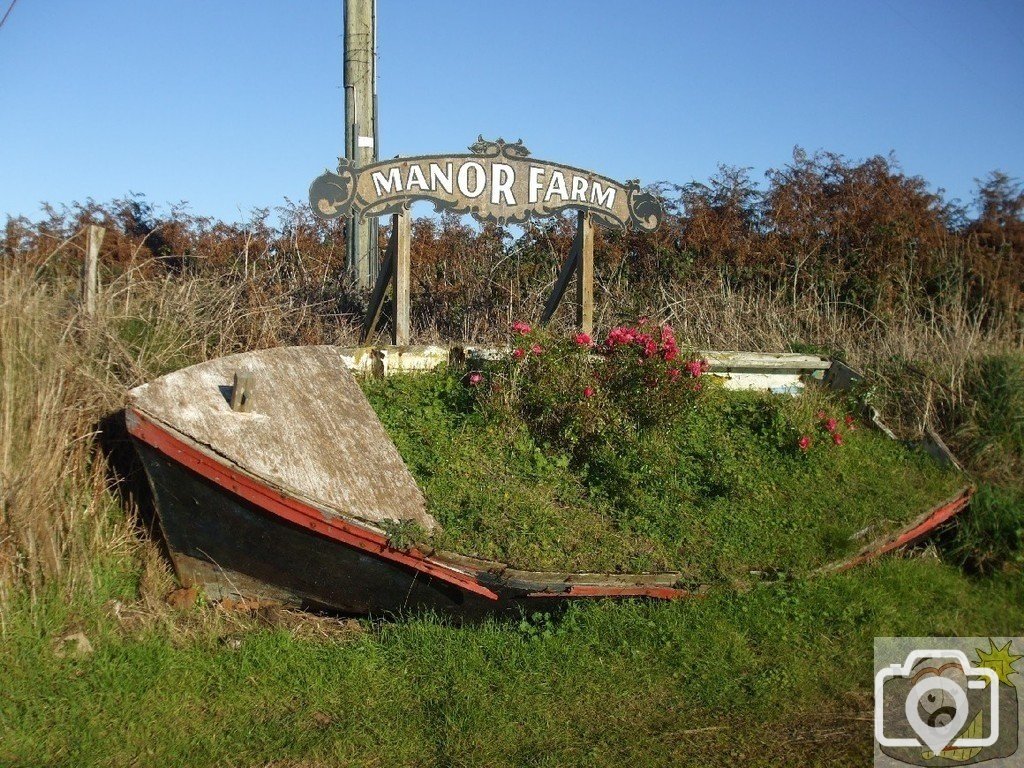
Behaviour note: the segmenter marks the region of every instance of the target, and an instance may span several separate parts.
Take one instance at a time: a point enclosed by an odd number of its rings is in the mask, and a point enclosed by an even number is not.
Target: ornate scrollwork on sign
[[[345,215],[352,205],[356,187],[355,176],[349,167],[349,162],[343,158],[339,158],[338,173],[326,172],[312,182],[309,192],[310,201],[316,214],[325,219],[332,219]]]
[[[530,156],[530,151],[524,146],[522,138],[513,144],[506,143],[502,138],[492,141],[484,139],[482,135],[479,135],[477,141],[468,147],[473,153],[488,156],[504,155],[510,158],[520,158]]]
[[[649,232],[659,225],[663,214],[659,200],[633,180],[624,184],[586,170],[550,162],[533,160],[523,142],[488,141],[481,136],[469,148],[472,154],[423,156],[380,161],[357,169],[340,159],[337,173],[326,171],[310,186],[310,202],[316,215],[329,220],[354,213],[363,217],[405,212],[415,200],[430,200],[437,209],[470,214],[479,220],[501,225],[522,223],[532,218],[550,216],[566,209],[587,210],[597,224],[614,229],[632,227]]]

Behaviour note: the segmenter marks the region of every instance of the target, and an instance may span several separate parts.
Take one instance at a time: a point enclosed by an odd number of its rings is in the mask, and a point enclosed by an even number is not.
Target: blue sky
[[[836,151],[856,159],[893,150],[905,170],[967,202],[978,178],[997,168],[1024,177],[1024,0],[898,0],[735,2],[672,0],[520,0],[516,2],[379,0],[380,156],[460,152],[478,135],[520,139],[539,157],[643,182],[705,180],[720,163],[752,167],[755,178],[789,160],[794,145]],[[107,200],[134,190],[158,204],[188,201],[193,212],[235,220],[255,206],[304,199],[310,181],[343,152],[341,0],[92,0],[19,0],[0,34],[0,213],[37,215],[40,201]]]

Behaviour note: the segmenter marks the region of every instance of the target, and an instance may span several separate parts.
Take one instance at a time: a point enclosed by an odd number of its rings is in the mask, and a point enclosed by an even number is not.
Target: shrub
[[[626,433],[645,430],[671,419],[693,406],[702,391],[701,375],[707,371],[707,362],[682,356],[671,327],[644,320],[612,329],[603,343],[598,344],[585,332],[565,338],[517,321],[513,326],[512,354],[489,365],[485,373],[472,371],[465,380],[477,389],[481,407],[497,416],[515,415],[521,418],[537,441],[567,450],[578,460],[593,447],[596,438],[629,439]]]
[[[981,485],[972,501],[969,509],[960,516],[952,548],[953,557],[963,566],[974,572],[989,574],[999,571],[1024,566],[1024,489],[1010,486],[999,486],[985,483]]]
[[[969,404],[958,432],[972,461],[983,473],[996,476],[1019,477],[1024,470],[1024,355],[1008,353],[980,358],[969,373],[966,382]]]

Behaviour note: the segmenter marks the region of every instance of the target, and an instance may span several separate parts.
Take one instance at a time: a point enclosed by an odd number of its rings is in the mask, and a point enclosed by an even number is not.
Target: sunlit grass
[[[432,544],[534,570],[629,572],[680,571],[684,578],[705,583],[747,577],[752,570],[802,573],[849,554],[871,540],[898,528],[956,493],[968,482],[956,473],[943,470],[927,457],[860,423],[844,424],[853,405],[818,388],[799,398],[755,392],[730,392],[710,385],[693,406],[648,429],[615,433],[610,439],[592,438],[585,464],[535,435],[514,415],[486,410],[467,397],[459,374],[444,370],[364,380],[364,389],[428,499],[428,508],[445,529]],[[816,414],[820,410],[838,419],[842,445],[836,445]],[[797,446],[802,434],[813,441],[806,453]]]

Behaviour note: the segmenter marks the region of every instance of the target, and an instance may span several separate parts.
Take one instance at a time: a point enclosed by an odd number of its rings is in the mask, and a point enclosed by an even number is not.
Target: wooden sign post
[[[577,231],[570,252],[563,265],[541,316],[541,324],[547,324],[563,298],[569,282],[575,274],[577,278],[577,325],[584,333],[591,334],[593,330],[594,297],[593,288],[593,226],[588,213],[580,211],[577,216]]]
[[[621,183],[589,171],[546,161],[534,160],[522,142],[488,141],[481,138],[469,147],[471,154],[418,156],[381,161],[358,167],[340,158],[337,172],[327,171],[311,183],[309,196],[312,209],[321,218],[393,216],[392,234],[363,327],[363,342],[368,341],[377,329],[386,288],[392,282],[394,313],[392,329],[394,344],[407,345],[410,335],[409,312],[409,275],[410,205],[419,199],[433,202],[436,210],[468,213],[478,220],[504,226],[574,210],[578,211],[578,229],[571,251],[561,269],[541,319],[547,323],[560,302],[572,277],[577,275],[578,325],[585,332],[592,333],[594,306],[593,224],[620,230],[628,228],[651,231],[661,224],[663,213],[659,200],[635,181]]]
[[[411,214],[407,211],[392,215],[391,233],[383,261],[379,270],[361,333],[361,343],[365,343],[372,338],[378,327],[387,289],[391,286],[394,308],[392,330],[392,343],[397,346],[408,346],[410,335]]]

